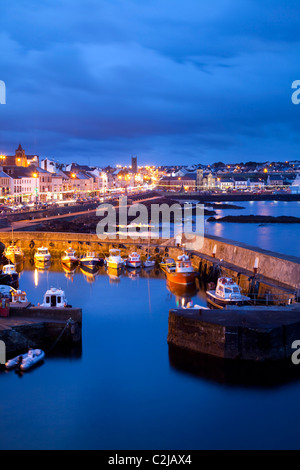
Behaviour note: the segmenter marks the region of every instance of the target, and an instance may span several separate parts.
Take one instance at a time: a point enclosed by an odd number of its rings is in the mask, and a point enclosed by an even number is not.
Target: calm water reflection
[[[65,272],[54,266],[45,271],[37,271],[27,266],[21,274],[20,285],[34,304],[41,302],[45,290],[52,286],[65,290],[69,304],[83,308],[82,350],[79,355],[57,355],[55,351],[47,357],[43,365],[30,373],[20,376],[13,372],[0,372],[0,449],[199,449],[228,448],[298,448],[297,424],[300,419],[298,403],[300,388],[297,368],[287,377],[279,367],[277,380],[260,384],[261,371],[254,369],[248,372],[245,368],[233,371],[221,362],[216,363],[204,358],[196,363],[169,349],[167,344],[168,310],[182,300],[182,292],[169,292],[163,275],[158,269],[148,273],[141,271],[139,275],[123,273],[121,277],[107,274],[102,268],[96,276],[88,276],[79,269],[72,273]],[[191,292],[186,295],[200,305],[206,304],[203,292]]]
[[[299,244],[300,234],[300,224],[268,224],[264,225],[260,224],[218,223],[212,223],[206,222],[205,227],[206,233],[256,246],[265,249],[289,255],[300,257],[300,248]],[[229,208],[225,209],[216,210],[216,217],[223,217],[227,215],[249,215],[284,216],[289,216],[300,217],[300,201],[294,201],[290,202],[284,201],[241,201],[233,203],[244,208],[242,209],[230,209],[230,202],[227,203]]]

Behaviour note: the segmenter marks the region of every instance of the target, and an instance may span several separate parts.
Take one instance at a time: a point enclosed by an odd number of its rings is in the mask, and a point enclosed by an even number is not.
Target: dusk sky
[[[300,106],[292,103],[292,82],[300,79],[300,0],[214,0],[210,2],[199,0],[41,0],[1,2],[0,55],[0,79],[6,84],[6,104],[0,106],[0,153],[13,155],[20,142],[27,154],[35,154],[61,161],[95,165],[129,164],[131,156],[137,156],[139,164],[181,164],[300,159]]]

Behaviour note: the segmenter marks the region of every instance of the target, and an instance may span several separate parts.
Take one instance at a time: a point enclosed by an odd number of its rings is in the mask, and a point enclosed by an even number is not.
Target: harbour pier
[[[4,341],[6,348],[6,354],[9,356],[25,350],[29,347],[38,348],[51,348],[55,342],[59,339],[59,344],[70,348],[74,347],[81,348],[82,330],[82,310],[78,308],[58,308],[52,309],[34,306],[29,303],[24,306],[14,306],[10,305],[7,309],[1,309],[0,324],[0,340]]]

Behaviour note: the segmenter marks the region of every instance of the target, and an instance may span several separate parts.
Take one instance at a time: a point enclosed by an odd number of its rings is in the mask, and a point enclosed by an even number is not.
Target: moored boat
[[[150,254],[145,261],[143,263],[143,268],[152,268],[154,267],[156,263],[154,259],[153,261],[150,256]]]
[[[47,247],[39,247],[35,253],[34,255],[34,259],[35,263],[40,265],[47,264],[51,261],[51,255]]]
[[[28,352],[24,354],[19,355],[9,360],[5,363],[6,369],[10,369],[18,367],[23,371],[29,370],[39,363],[44,359],[45,355],[44,351],[40,349],[35,349],[29,348]]]
[[[52,287],[52,288],[48,289],[45,294],[44,296],[43,303],[39,306],[43,307],[50,308],[63,308],[68,306],[68,303],[66,298],[65,293],[63,290]]]
[[[139,254],[135,252],[131,252],[133,253],[130,253],[126,261],[126,266],[132,268],[137,268],[141,267],[141,258]]]
[[[165,273],[169,282],[182,285],[187,285],[194,284],[197,274],[192,265],[190,258],[187,254],[183,253],[182,255],[178,256],[175,265],[169,264],[163,267]]]
[[[238,284],[234,282],[232,278],[224,277],[218,278],[216,289],[206,291],[207,297],[208,302],[214,307],[219,308],[223,308],[228,305],[243,305],[251,300],[250,298],[242,294],[240,288]]]
[[[67,248],[61,258],[61,260],[62,264],[69,267],[74,266],[78,263],[79,260],[77,256],[76,255],[76,251],[70,247],[68,248]]]
[[[12,305],[27,303],[28,301],[27,296],[25,291],[19,290],[15,290],[11,292],[12,299],[11,302]]]
[[[83,267],[92,269],[97,267],[100,265],[100,261],[98,256],[96,256],[95,252],[87,252],[85,256],[84,256],[79,260],[80,266],[84,266]]]
[[[15,245],[10,245],[5,249],[4,254],[5,258],[12,262],[14,264],[22,263],[24,260],[24,254],[23,250],[19,247]]]
[[[120,249],[110,249],[108,258],[106,258],[106,263],[108,268],[112,268],[117,269],[121,268],[124,266],[125,262],[121,257],[120,252],[121,252]]]
[[[17,284],[18,282],[19,276],[18,272],[17,272],[14,264],[9,263],[9,264],[4,265],[2,269],[4,275],[8,275],[10,277],[10,281],[11,281],[10,285]]]

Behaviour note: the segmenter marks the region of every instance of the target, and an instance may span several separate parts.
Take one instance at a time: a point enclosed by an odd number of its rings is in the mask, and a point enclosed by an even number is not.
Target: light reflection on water
[[[299,244],[300,234],[300,224],[267,224],[263,225],[259,224],[239,223],[213,223],[205,222],[205,233],[241,242],[268,250],[278,252],[284,254],[300,257],[300,248]],[[243,207],[243,209],[214,209],[217,214],[215,217],[223,217],[227,215],[261,215],[278,217],[279,216],[287,216],[300,217],[300,201],[294,201],[290,202],[282,201],[235,201],[234,204]],[[227,202],[229,207],[233,203]]]

